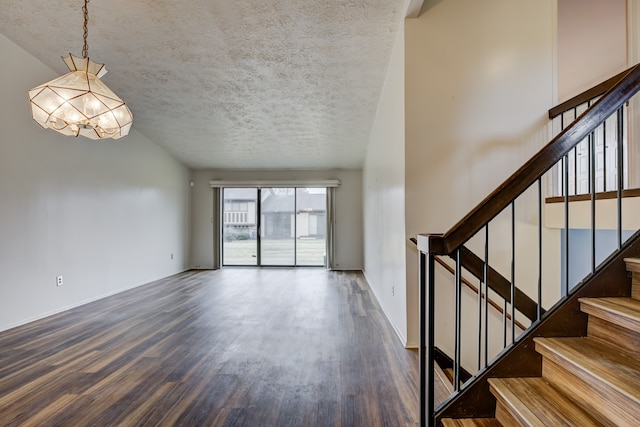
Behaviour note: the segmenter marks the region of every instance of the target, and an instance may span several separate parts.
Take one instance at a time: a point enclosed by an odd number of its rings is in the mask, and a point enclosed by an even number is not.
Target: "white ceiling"
[[[105,64],[109,72],[102,80],[128,104],[134,115],[134,128],[169,151],[187,166],[196,168],[361,168],[396,33],[404,16],[405,0],[92,0],[89,4],[89,58]],[[70,53],[82,55],[82,0],[0,0],[0,32],[55,71],[51,78],[68,71],[59,57]]]

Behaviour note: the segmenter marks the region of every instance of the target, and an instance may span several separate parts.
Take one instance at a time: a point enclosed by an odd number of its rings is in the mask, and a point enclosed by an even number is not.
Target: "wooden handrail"
[[[483,293],[482,297],[487,299],[488,303],[501,314],[504,314],[504,309],[492,299]],[[435,256],[435,261],[443,267],[450,273],[455,275],[455,269],[447,264],[446,262],[439,257]],[[473,291],[476,295],[479,293],[479,289],[465,278],[463,276],[460,281]],[[523,332],[526,328],[522,323],[517,320],[513,321]],[[507,312],[506,316],[508,320],[511,320],[511,314]]]
[[[630,72],[633,67],[628,69],[593,87],[550,109],[548,113],[549,115],[549,119],[553,119],[563,113],[579,106],[590,100],[591,100],[605,93],[613,87],[624,77]]]
[[[447,232],[443,235],[428,235],[430,252],[435,255],[449,255],[473,236],[558,162],[570,150],[581,141],[603,121],[617,110],[632,96],[640,90],[640,65],[636,65],[626,72],[625,76],[600,98],[574,122],[558,134],[555,138],[536,154]]]

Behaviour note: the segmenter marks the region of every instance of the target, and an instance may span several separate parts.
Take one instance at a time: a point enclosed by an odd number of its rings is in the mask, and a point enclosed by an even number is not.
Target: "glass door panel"
[[[296,265],[295,256],[295,188],[261,188],[261,222],[260,233],[261,265],[270,266],[282,265],[291,266]]]
[[[222,214],[223,228],[223,242],[222,246],[223,264],[228,266],[237,265],[258,265],[258,242],[257,238],[258,200],[258,188],[223,188],[223,210]]]
[[[296,264],[303,266],[324,266],[326,263],[325,257],[326,251],[326,188],[296,188]]]

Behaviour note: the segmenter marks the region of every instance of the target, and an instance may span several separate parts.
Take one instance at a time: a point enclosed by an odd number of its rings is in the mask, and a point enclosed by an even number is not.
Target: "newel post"
[[[430,249],[430,243],[433,237],[440,237],[431,235],[419,235],[417,244],[419,252],[419,345],[420,403],[420,426],[434,426],[434,371],[433,367],[434,359],[434,306],[434,255]]]

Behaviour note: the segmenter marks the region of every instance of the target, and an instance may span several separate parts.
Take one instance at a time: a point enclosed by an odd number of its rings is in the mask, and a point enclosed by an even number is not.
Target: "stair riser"
[[[627,271],[631,272],[632,276],[632,298],[640,300],[640,263],[625,260],[626,262],[626,267]]]
[[[608,299],[601,302],[588,300],[581,300],[581,311],[589,315],[589,319],[597,318],[620,326],[628,329],[633,332],[640,334],[640,322],[635,312],[638,308],[635,301],[631,304],[626,304],[633,301],[629,299],[619,298],[616,304],[612,304]]]
[[[588,326],[588,336],[600,339],[608,342],[623,350],[640,358],[640,333],[634,332],[628,329],[601,319],[590,316]]]
[[[608,385],[563,360],[552,355],[543,354],[543,363],[542,376],[551,384],[571,399],[604,425],[613,427],[637,425],[640,415],[640,410],[636,402]]]
[[[517,418],[514,415],[506,405],[499,398],[496,407],[495,418],[504,426],[518,426],[525,427],[530,425],[522,422]]]
[[[632,287],[632,293],[631,297],[635,299],[640,300],[640,272],[633,272]]]

